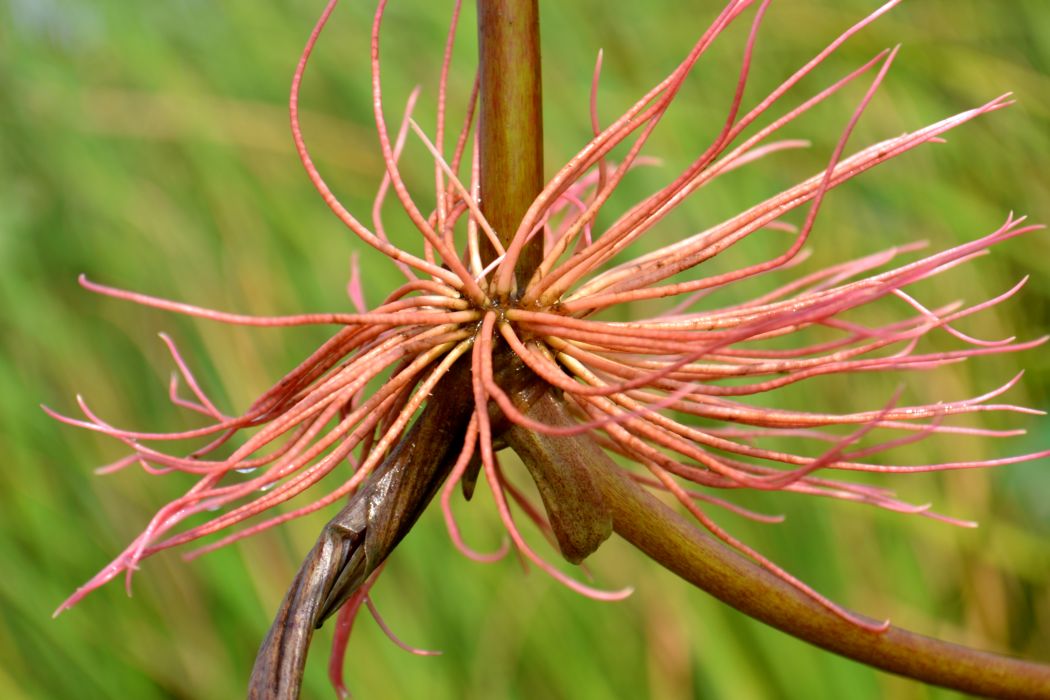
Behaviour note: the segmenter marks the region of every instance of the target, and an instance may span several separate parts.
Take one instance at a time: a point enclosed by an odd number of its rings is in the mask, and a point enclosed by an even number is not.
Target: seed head
[[[974,356],[1024,351],[1046,341],[981,340],[956,329],[956,322],[1003,302],[1021,290],[1024,280],[993,299],[930,308],[909,289],[980,256],[997,244],[1038,229],[1011,213],[998,229],[962,245],[919,256],[925,244],[908,244],[808,272],[730,307],[707,304],[709,294],[804,267],[808,246],[835,245],[817,217],[830,192],[875,166],[927,143],[939,143],[946,131],[1011,104],[1007,95],[907,133],[851,151],[849,139],[898,53],[888,48],[776,117],[774,108],[838,48],[898,2],[892,0],[847,30],[769,93],[754,99],[745,89],[768,0],[755,9],[740,61],[738,82],[721,130],[686,169],[641,201],[616,215],[610,198],[634,168],[655,162],[642,151],[696,63],[753,2],[736,0],[727,4],[676,68],[603,129],[594,109],[600,56],[590,102],[594,137],[549,180],[509,239],[494,231],[481,211],[473,120],[475,91],[452,151],[445,149],[447,82],[459,8],[455,8],[437,90],[438,120],[432,137],[411,118],[420,90],[411,94],[397,133],[388,132],[380,74],[379,37],[386,1],[380,0],[373,25],[371,60],[376,128],[386,168],[368,227],[342,206],[312,162],[298,119],[298,92],[310,54],[336,3],[331,0],[311,35],[293,79],[290,108],[294,140],[306,171],[329,207],[362,242],[388,257],[406,280],[373,310],[365,310],[356,268],[349,290],[357,312],[249,318],[80,281],[92,291],[175,312],[227,323],[258,326],[336,325],[337,333],[236,417],[221,413],[196,381],[171,338],[163,337],[191,397],[182,397],[173,379],[170,398],[209,421],[203,428],[176,433],[140,432],[111,426],[79,400],[85,419],[57,418],[120,439],[132,453],[103,472],[138,464],[149,473],[180,471],[200,476],[186,494],[162,508],[128,548],[61,606],[60,611],[122,572],[129,576],[151,553],[226,532],[198,551],[206,551],[333,504],[355,492],[399,441],[448,370],[462,358],[471,365],[473,405],[458,458],[441,496],[452,539],[472,558],[488,559],[463,544],[451,512],[451,495],[478,460],[509,536],[521,554],[573,589],[602,600],[624,596],[586,586],[539,556],[521,536],[512,515],[511,501],[545,530],[551,523],[504,475],[489,407],[494,403],[512,424],[544,435],[589,434],[640,483],[672,494],[706,529],[843,617],[870,628],[719,527],[704,508],[714,505],[767,522],[778,518],[749,512],[714,493],[742,489],[777,490],[842,499],[962,525],[968,524],[901,501],[883,487],[850,482],[841,472],[912,473],[991,467],[1046,456],[1047,451],[994,460],[908,465],[887,462],[883,452],[937,434],[1000,437],[1019,433],[952,425],[953,416],[987,411],[1038,413],[997,400],[1021,375],[980,396],[928,405],[901,405],[897,396],[844,414],[774,408],[751,399],[820,376],[933,370]],[[788,133],[797,118],[863,80],[868,85],[821,171],[708,229],[680,234],[672,244],[645,247],[651,233],[669,213],[714,180],[778,152],[808,146]],[[508,357],[523,364],[555,393],[578,422],[572,426],[546,424],[524,412],[495,378]],[[434,158],[435,209],[425,214],[417,205],[399,171],[400,153],[409,137],[420,139]],[[391,190],[419,233],[419,245],[402,249],[388,240],[381,219],[382,205]],[[772,255],[728,271],[716,260],[737,243],[767,237]],[[868,326],[851,319],[850,312],[884,300],[895,303],[901,315],[891,323]],[[250,525],[244,522],[309,491],[313,502]],[[542,242],[542,260],[524,277],[519,261],[527,242]],[[959,343],[955,350],[924,351],[921,341],[933,333],[947,333]],[[187,456],[173,455],[152,445],[189,439],[205,443]],[[632,321],[610,320],[619,306],[663,309]],[[336,487],[319,494],[317,484],[348,463],[352,470]],[[798,450],[766,447],[773,440],[798,444]],[[875,431],[897,433],[880,443],[870,440]],[[204,523],[185,526],[191,517],[214,512]]]

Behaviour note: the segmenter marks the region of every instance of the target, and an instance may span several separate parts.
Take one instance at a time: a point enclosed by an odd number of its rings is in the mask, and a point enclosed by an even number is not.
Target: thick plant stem
[[[868,665],[924,682],[982,696],[1010,698],[1050,698],[1050,666],[967,648],[895,627],[878,634],[845,621],[749,559],[726,547],[634,482],[588,435],[562,437],[517,430],[508,432],[508,441],[517,449],[514,440],[528,440],[531,457],[543,453],[552,470],[560,464],[587,462],[591,468],[590,480],[602,490],[604,506],[612,515],[614,531],[672,572],[742,612],[805,641]],[[575,424],[561,399],[549,393],[531,405],[529,416],[546,424],[567,426]]]
[[[483,213],[498,235],[504,247],[508,246],[526,211],[543,186],[541,80],[538,9],[536,0],[477,0],[478,18],[480,97],[479,131],[481,204]],[[537,236],[525,247],[514,268],[520,286],[526,282],[540,262],[542,237]]]

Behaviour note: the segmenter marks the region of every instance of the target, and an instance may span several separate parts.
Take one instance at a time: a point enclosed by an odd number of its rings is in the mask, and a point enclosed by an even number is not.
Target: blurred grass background
[[[201,323],[90,295],[76,286],[76,275],[167,297],[253,314],[346,309],[344,285],[354,244],[311,189],[293,153],[284,111],[290,72],[321,3],[311,0],[249,1],[9,0],[0,10],[0,450],[7,458],[0,475],[0,698],[221,698],[241,696],[254,654],[286,585],[329,514],[319,514],[187,564],[174,552],[147,561],[130,601],[114,582],[53,622],[51,610],[133,539],[158,506],[182,492],[190,481],[128,472],[97,478],[91,468],[122,456],[118,445],[46,420],[37,403],[73,412],[78,391],[114,424],[161,431],[191,425],[165,398],[170,361],[155,333],[170,331],[224,411],[237,411],[325,338],[324,330],[246,330]],[[429,513],[395,556],[373,596],[396,631],[413,644],[445,650],[440,658],[415,658],[393,647],[368,619],[355,629],[349,651],[349,680],[356,697],[512,698],[699,697],[768,698],[947,698],[956,696],[869,670],[769,630],[681,583],[623,544],[611,541],[590,563],[599,583],[638,590],[626,603],[602,604],[579,598],[541,575],[524,576],[513,558],[492,566],[474,564],[455,553],[436,514]],[[948,146],[926,147],[833,193],[813,237],[814,266],[918,238],[942,248],[993,230],[1011,209],[1050,222],[1050,47],[1045,0],[914,0],[865,30],[801,88],[811,93],[883,47],[903,43],[901,57],[851,143],[856,146],[934,121],[1013,89],[1020,103],[950,134]],[[892,480],[903,497],[983,524],[974,531],[843,504],[774,495],[748,502],[789,517],[783,526],[762,526],[720,516],[734,532],[836,600],[920,632],[1050,662],[1050,478],[1045,460],[996,470]],[[587,87],[596,50],[605,48],[601,111],[607,121],[674,65],[720,6],[718,1],[543,2],[548,173],[588,138]],[[367,58],[371,3],[346,2],[323,37],[304,91],[305,129],[320,168],[352,211],[366,213],[381,171],[370,120]],[[962,326],[978,336],[1035,338],[1050,330],[1050,238],[1037,233],[920,289],[927,304],[992,297],[1028,273],[1032,283],[1013,301]],[[819,169],[860,92],[857,87],[789,132],[814,141],[812,152],[784,155],[742,170],[686,207],[655,235],[679,237]],[[714,47],[656,137],[650,153],[664,157],[667,169],[648,169],[626,183],[624,203],[664,181],[707,143],[720,124],[746,26],[740,25]],[[869,0],[797,0],[774,4],[760,40],[750,100],[784,77],[875,4]],[[445,3],[399,0],[390,7],[383,49],[391,121],[414,83],[424,84],[423,123],[428,123],[445,22]],[[908,400],[952,400],[985,392],[1026,366],[1028,373],[1009,401],[1050,409],[1050,360],[1042,349],[905,377]],[[1050,446],[1046,418],[990,417],[981,424],[1026,427],[1028,436],[1001,442],[934,439],[905,457],[945,461],[1011,454]],[[778,402],[855,411],[882,406],[901,378],[865,378],[804,386]],[[478,547],[499,542],[493,515],[482,499],[460,510]],[[332,697],[324,675],[329,629],[316,639],[303,697]],[[363,251],[366,294],[374,304],[395,279],[390,265]],[[467,10],[453,87],[469,89],[474,14]],[[414,144],[405,164],[427,205],[428,165]],[[409,233],[393,214],[389,226]]]

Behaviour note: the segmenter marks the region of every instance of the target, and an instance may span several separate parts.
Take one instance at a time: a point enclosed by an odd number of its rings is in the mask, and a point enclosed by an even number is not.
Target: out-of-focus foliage
[[[252,658],[285,586],[327,516],[320,514],[187,564],[170,552],[147,562],[129,601],[113,583],[53,622],[50,611],[130,540],[157,508],[190,484],[190,479],[149,477],[135,470],[98,478],[90,470],[122,455],[118,444],[47,421],[38,402],[73,412],[78,391],[108,420],[128,428],[169,429],[193,423],[165,398],[170,362],[155,334],[170,331],[226,411],[237,411],[324,338],[324,330],[243,330],[200,323],[86,294],[74,282],[80,271],[102,282],[230,310],[268,314],[348,308],[343,286],[354,244],[310,188],[293,153],[284,115],[288,80],[319,1],[11,0],[0,10],[0,450],[6,459],[0,474],[0,698],[216,698],[241,696]],[[627,603],[602,604],[579,598],[540,575],[523,576],[514,558],[486,567],[458,555],[431,512],[396,554],[374,594],[388,621],[407,641],[446,652],[438,658],[409,657],[364,620],[351,638],[349,678],[356,697],[514,698],[553,697],[944,698],[952,695],[882,675],[766,629],[681,583],[629,548],[613,541],[588,563],[599,582],[638,589]],[[852,142],[855,146],[925,124],[1013,89],[1020,104],[953,133],[948,145],[930,147],[883,167],[831,196],[812,240],[816,265],[922,237],[941,248],[991,230],[1013,209],[1050,222],[1050,41],[1036,29],[1046,20],[1045,0],[927,0],[905,4],[855,39],[819,73],[828,82],[882,47],[903,43],[902,56]],[[1046,461],[1001,470],[893,479],[900,493],[948,514],[982,521],[979,530],[957,530],[935,522],[802,498],[752,496],[748,503],[789,516],[782,526],[756,525],[720,516],[736,533],[836,600],[930,634],[1050,662],[1050,478]],[[608,120],[676,62],[721,4],[712,0],[628,2],[542,2],[549,171],[588,138],[587,91],[595,52],[606,49],[600,111]],[[323,39],[306,84],[304,124],[320,168],[352,211],[366,213],[380,173],[370,121],[366,52],[371,3],[346,1]],[[1027,273],[1032,282],[1011,304],[967,322],[963,329],[983,337],[1038,336],[1050,331],[1049,233],[1017,241],[917,292],[931,304],[993,296]],[[681,236],[819,169],[853,104],[844,98],[804,120],[792,133],[815,141],[811,153],[782,155],[743,170],[704,193],[654,235]],[[666,168],[641,171],[627,186],[636,196],[666,180],[715,134],[736,69],[740,44],[721,40],[698,71],[652,144]],[[752,98],[807,58],[876,3],[866,0],[796,0],[774,4],[758,45]],[[383,53],[391,120],[414,83],[432,97],[445,19],[444,2],[393,0]],[[992,389],[1023,365],[1030,371],[1010,401],[1050,409],[1050,360],[1042,350],[903,377],[907,397],[955,399]],[[948,461],[1045,448],[1050,441],[1045,418],[988,421],[1028,427],[1029,435],[1009,441],[934,440],[904,457]],[[819,382],[782,397],[790,405],[869,408],[886,402],[895,385],[875,380],[855,387]],[[460,509],[477,546],[497,546],[499,533],[482,489],[472,505]],[[392,266],[365,252],[365,291],[375,304],[395,278]],[[317,638],[304,696],[327,697],[325,630]],[[468,10],[453,85],[461,93],[469,89],[473,34]],[[415,143],[405,152],[406,167],[423,193],[429,183],[425,152]],[[389,226],[410,235],[393,214]]]

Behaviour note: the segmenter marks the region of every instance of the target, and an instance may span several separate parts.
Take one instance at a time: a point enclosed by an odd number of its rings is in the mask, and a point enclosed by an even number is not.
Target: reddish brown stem
[[[498,235],[504,247],[508,245],[526,211],[543,186],[541,82],[538,9],[536,0],[478,0],[480,99],[479,127],[481,204],[483,213]],[[540,261],[542,239],[537,236],[524,249],[515,269],[520,286],[528,280]]]
[[[1011,698],[1050,698],[1050,666],[971,649],[895,627],[879,634],[851,624],[750,560],[718,542],[630,479],[589,436],[560,437],[528,432],[533,454],[544,453],[550,466],[585,461],[591,469],[591,479],[604,494],[604,507],[612,514],[614,531],[672,572],[742,612],[808,642],[862,663],[924,682],[983,696]],[[549,393],[533,404],[528,414],[548,424],[569,426],[575,423],[560,399]]]

